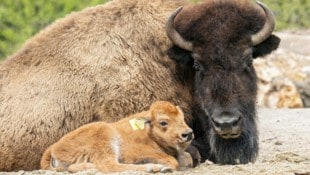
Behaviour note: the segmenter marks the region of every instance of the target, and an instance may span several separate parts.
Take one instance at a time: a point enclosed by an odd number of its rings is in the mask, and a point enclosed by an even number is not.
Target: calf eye
[[[160,121],[160,124],[162,127],[166,127],[168,124],[168,122],[164,121]]]

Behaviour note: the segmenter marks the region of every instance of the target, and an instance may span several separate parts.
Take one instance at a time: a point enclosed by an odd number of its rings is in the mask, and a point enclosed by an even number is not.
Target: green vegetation
[[[41,29],[45,27],[54,21],[58,18],[63,17],[67,14],[73,11],[77,11],[82,9],[88,6],[92,6],[106,2],[108,0],[0,0],[0,61],[17,50],[25,41],[36,33]]]
[[[17,50],[28,38],[32,36],[40,30],[48,25],[56,19],[62,17],[71,12],[80,10],[85,7],[105,3],[108,0],[30,0],[0,0],[0,61]],[[297,28],[310,28],[310,0],[261,0],[264,2],[274,11],[277,19],[277,30]],[[191,0],[196,2],[201,0]]]
[[[310,1],[308,0],[262,0],[262,2],[266,3],[273,11],[276,17],[277,21],[276,26],[276,30],[291,29],[306,28],[310,28]]]

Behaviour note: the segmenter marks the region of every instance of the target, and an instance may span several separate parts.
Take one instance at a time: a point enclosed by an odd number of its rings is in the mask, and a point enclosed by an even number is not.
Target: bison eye
[[[193,67],[195,70],[195,71],[199,71],[200,69],[200,65],[196,62],[194,62]]]
[[[247,64],[250,68],[253,64],[253,59],[249,59],[247,63]]]
[[[168,122],[166,121],[160,121],[160,125],[163,127],[166,127],[168,124]]]
[[[244,66],[244,70],[249,71],[250,71],[250,70],[253,65],[253,59],[250,59],[245,62],[243,68]]]

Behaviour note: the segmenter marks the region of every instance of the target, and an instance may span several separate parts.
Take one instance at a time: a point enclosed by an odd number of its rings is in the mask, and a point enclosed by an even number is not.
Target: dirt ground
[[[260,148],[258,160],[253,165],[252,163],[244,165],[219,165],[204,163],[195,168],[165,174],[182,175],[259,175],[310,175],[310,109],[260,109],[258,112],[258,123],[260,134]],[[0,174],[11,175],[25,175],[38,174],[53,175],[51,174],[59,175],[70,174],[68,173],[58,173],[51,171],[36,170],[31,172],[22,171],[9,173],[1,172]],[[73,174],[74,175],[101,175],[102,173],[93,170],[87,171]],[[143,175],[148,174],[141,172],[124,172],[120,173],[111,173],[111,175]]]

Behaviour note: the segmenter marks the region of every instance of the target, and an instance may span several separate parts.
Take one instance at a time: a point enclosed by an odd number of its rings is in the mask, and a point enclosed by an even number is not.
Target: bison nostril
[[[217,122],[217,121],[212,118],[212,121],[216,128],[217,127],[221,127],[221,124]]]
[[[234,127],[239,126],[241,121],[241,117],[240,116],[228,115],[222,115],[224,116],[220,116],[212,118],[212,121],[215,127],[220,128],[230,128]]]
[[[231,123],[233,124],[230,125],[234,126],[238,126],[241,120],[241,117],[238,118],[238,119]]]

